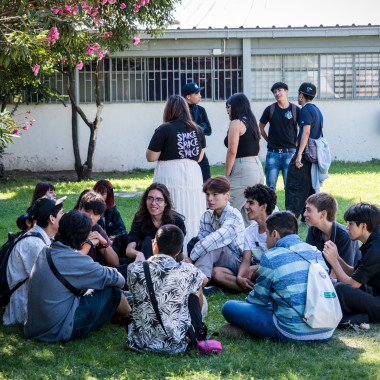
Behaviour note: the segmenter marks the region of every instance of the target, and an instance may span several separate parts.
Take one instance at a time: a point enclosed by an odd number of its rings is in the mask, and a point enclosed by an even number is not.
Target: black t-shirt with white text
[[[160,126],[156,129],[149,144],[148,149],[155,152],[161,152],[158,161],[165,161],[179,159],[189,159],[198,161],[202,149],[206,147],[206,141],[203,132],[198,133],[195,131],[190,131],[184,122],[177,120]]]

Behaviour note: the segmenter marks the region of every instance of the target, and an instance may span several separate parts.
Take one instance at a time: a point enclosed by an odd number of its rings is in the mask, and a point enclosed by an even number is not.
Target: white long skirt
[[[184,254],[187,255],[187,243],[198,234],[199,230],[200,219],[206,208],[206,202],[204,193],[202,191],[203,182],[201,169],[196,161],[188,159],[176,159],[178,160],[158,161],[154,174],[153,182],[161,183],[166,185],[170,193],[174,209],[185,217],[186,234],[184,244]]]

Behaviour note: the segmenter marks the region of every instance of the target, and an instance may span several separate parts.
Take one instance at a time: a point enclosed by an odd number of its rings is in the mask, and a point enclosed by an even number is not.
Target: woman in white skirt
[[[231,121],[224,143],[227,148],[225,174],[231,185],[231,196],[229,200],[232,206],[241,211],[246,228],[252,223],[248,219],[246,211],[244,207],[246,202],[244,195],[245,188],[257,184],[264,184],[264,175],[262,165],[258,157],[261,149],[260,140],[260,131],[255,117],[251,109],[249,99],[242,93],[236,93],[229,98],[226,103],[227,112]]]
[[[153,182],[165,184],[170,193],[174,208],[178,212],[185,216],[185,223],[187,232],[184,244],[184,252],[185,254],[188,241],[197,235],[201,216],[206,209],[205,197],[202,191],[202,174],[198,162],[202,161],[206,145],[205,137],[201,129],[192,121],[188,106],[185,100],[179,96],[171,96],[166,104],[163,116],[163,124],[156,129],[146,152],[146,157],[149,162],[158,161],[154,174]]]

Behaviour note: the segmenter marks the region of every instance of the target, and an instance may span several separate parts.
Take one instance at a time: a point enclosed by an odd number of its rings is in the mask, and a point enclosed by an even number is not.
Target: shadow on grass
[[[70,342],[65,344],[50,344],[23,340],[21,327],[2,327],[0,335],[1,369],[3,376],[7,378],[70,378],[74,379],[93,378],[135,379],[190,378],[198,379],[241,378],[320,378],[356,378],[367,379],[374,378],[380,369],[378,361],[363,360],[361,357],[365,351],[362,334],[347,334],[342,337],[348,339],[350,343],[344,343],[341,338],[341,332],[336,332],[330,342],[318,344],[274,343],[267,341],[248,339],[236,340],[219,337],[223,345],[223,353],[218,356],[201,356],[194,352],[176,355],[167,355],[147,353],[136,353],[126,348],[125,343],[126,335],[124,329],[117,326],[108,325],[83,340]]]

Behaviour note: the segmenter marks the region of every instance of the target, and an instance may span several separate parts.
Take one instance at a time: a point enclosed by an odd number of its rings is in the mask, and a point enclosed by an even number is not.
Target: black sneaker
[[[219,292],[223,293],[218,287],[214,286],[207,286],[203,288],[203,294],[206,296],[210,296]]]

